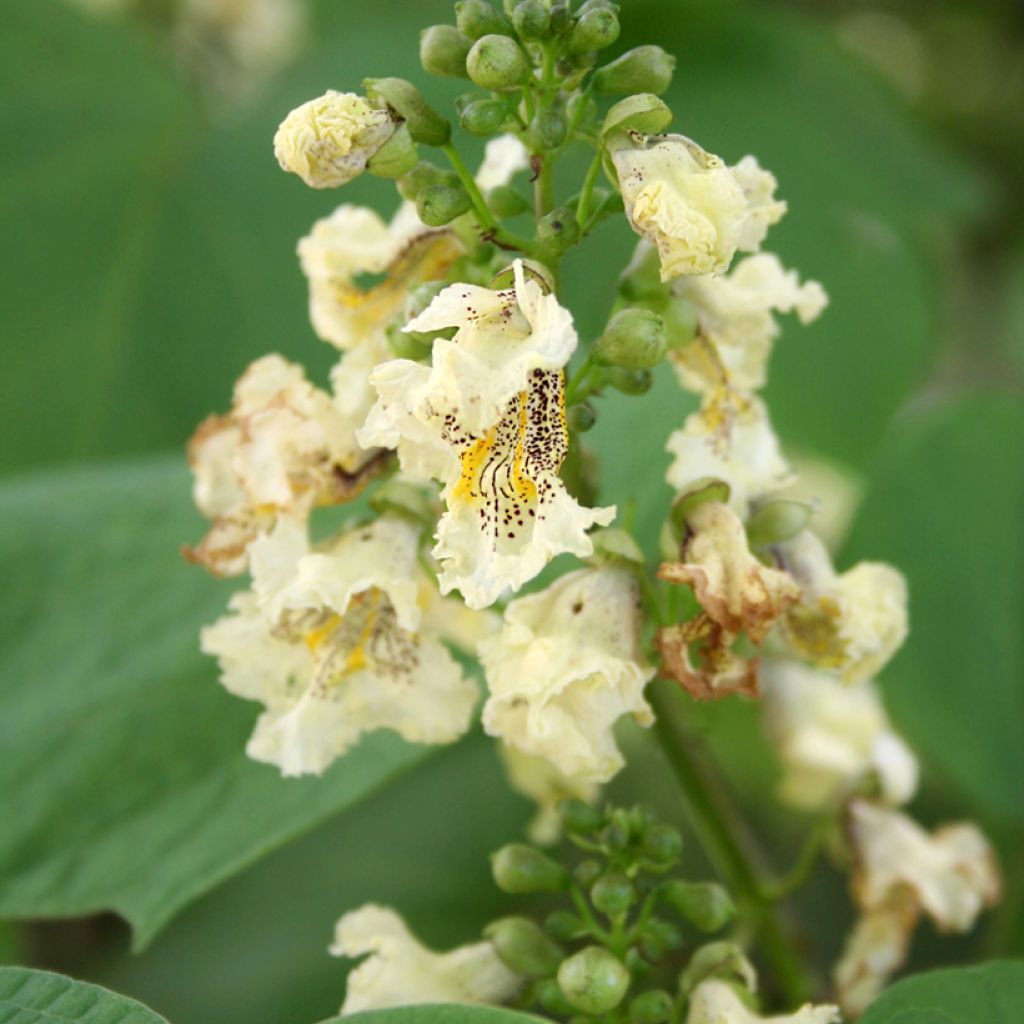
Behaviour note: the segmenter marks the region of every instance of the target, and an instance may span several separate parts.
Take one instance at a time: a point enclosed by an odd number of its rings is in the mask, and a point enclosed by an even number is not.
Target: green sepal
[[[405,79],[390,77],[386,78],[367,78],[362,81],[369,99],[376,104],[383,102],[403,119],[413,140],[424,145],[442,146],[450,139],[451,127],[449,121],[431,107],[417,87]]]

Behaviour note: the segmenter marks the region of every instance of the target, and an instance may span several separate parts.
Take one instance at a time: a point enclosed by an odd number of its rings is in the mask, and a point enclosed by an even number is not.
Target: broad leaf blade
[[[135,1000],[109,991],[103,988],[53,973],[17,967],[0,967],[0,1024],[119,1024],[167,1024],[165,1019]]]
[[[326,1021],[321,1024],[402,1024],[524,1024],[540,1022],[545,1019],[534,1015],[497,1007],[459,1004],[428,1004],[362,1012]]]

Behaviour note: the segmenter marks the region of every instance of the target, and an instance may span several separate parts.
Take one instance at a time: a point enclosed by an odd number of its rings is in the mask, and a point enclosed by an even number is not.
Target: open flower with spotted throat
[[[611,522],[615,508],[587,509],[576,503],[557,475],[568,450],[563,369],[577,343],[570,315],[527,274],[523,263],[514,264],[515,287],[504,291],[459,284],[444,289],[422,315],[407,325],[411,331],[456,326],[454,338],[434,340],[433,366],[395,359],[378,367],[370,378],[380,397],[357,437],[362,445],[397,449],[403,471],[415,478],[442,480],[447,508],[438,525],[434,556],[441,564],[439,580],[443,594],[458,588],[471,608],[490,606],[507,588],[515,590],[538,574],[553,556],[566,551],[585,558],[594,550],[587,529]]]
[[[281,518],[272,532],[251,546],[253,589],[233,595],[229,614],[202,631],[202,649],[220,660],[222,682],[230,692],[266,705],[246,749],[252,758],[278,765],[284,775],[320,774],[365,732],[390,728],[412,743],[449,743],[467,730],[478,691],[443,645],[445,612],[431,597],[432,583],[418,566],[419,529],[403,519],[384,516],[365,526],[348,529],[323,545],[311,549],[303,523]]]
[[[521,987],[523,980],[504,965],[490,942],[484,941],[439,954],[423,946],[410,931],[398,912],[372,903],[344,915],[336,924],[334,940],[329,950],[333,956],[355,958],[370,955],[348,974],[346,996],[340,1012],[345,1015],[371,1010],[428,1003],[462,1003],[502,1004],[515,995]]]
[[[212,521],[211,529],[198,546],[186,549],[186,554],[218,575],[238,575],[247,567],[249,546],[282,516],[303,519],[314,507],[350,501],[371,477],[382,460],[356,443],[355,432],[366,412],[366,396],[347,392],[331,395],[308,382],[302,368],[275,354],[254,362],[236,383],[232,411],[227,415],[210,417],[200,425],[189,445],[189,461],[194,474],[194,499],[201,512]]]
[[[574,571],[541,591],[513,601],[506,608],[502,632],[480,643],[479,651],[490,693],[483,714],[484,730],[525,754],[546,759],[568,780],[598,783],[609,780],[624,764],[611,730],[621,716],[631,713],[640,724],[649,725],[653,718],[642,692],[655,671],[642,658],[639,647],[639,605],[636,578],[626,569],[604,567]]]

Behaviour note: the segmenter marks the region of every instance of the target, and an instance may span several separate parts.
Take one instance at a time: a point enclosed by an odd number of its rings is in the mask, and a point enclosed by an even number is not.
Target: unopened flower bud
[[[645,958],[652,963],[656,963],[670,952],[682,946],[683,938],[678,928],[669,922],[654,917],[646,925],[640,941],[640,949]]]
[[[498,91],[518,87],[529,78],[530,66],[519,44],[510,37],[496,34],[488,34],[477,40],[470,50],[466,60],[466,70],[472,81],[481,88]]]
[[[612,367],[608,372],[608,383],[622,393],[630,395],[640,395],[646,393],[652,385],[653,381],[650,370],[629,370],[618,367]]]
[[[432,108],[417,87],[405,79],[392,78],[364,79],[363,84],[371,101],[382,106],[386,105],[404,120],[413,141],[432,146],[443,146],[448,140],[452,129],[446,118]]]
[[[426,161],[420,161],[409,171],[398,179],[396,183],[400,195],[405,199],[414,201],[421,190],[432,185],[444,184],[457,185],[459,180],[456,175]]]
[[[586,933],[586,927],[582,920],[567,910],[555,910],[545,919],[544,926],[547,932],[558,941],[569,942]]]
[[[594,346],[594,356],[602,363],[630,370],[646,370],[658,365],[662,360],[667,350],[667,337],[663,319],[657,314],[643,308],[626,308],[615,314]]]
[[[508,185],[502,185],[488,191],[487,196],[488,205],[496,216],[503,219],[516,216],[531,209],[530,203],[513,187]]]
[[[612,8],[601,6],[583,10],[568,36],[568,50],[574,54],[582,54],[606,48],[616,41],[619,35],[620,28],[618,16]]]
[[[396,322],[388,325],[385,331],[389,349],[396,358],[407,359],[419,361],[429,356],[431,350],[429,341],[424,342],[424,337],[419,334],[403,332],[399,323]]]
[[[594,73],[593,80],[597,93],[616,94],[646,93],[659,95],[665,92],[671,83],[676,58],[657,45],[644,45],[628,51],[615,60],[597,69]]]
[[[592,429],[596,422],[596,413],[590,403],[583,402],[574,405],[567,410],[567,424],[571,432],[578,433],[583,433]]]
[[[719,930],[735,915],[735,906],[727,891],[717,883],[696,883],[676,879],[669,882],[663,887],[662,892],[665,902],[681,914],[700,931],[711,932]]]
[[[434,25],[422,31],[420,38],[420,60],[423,67],[428,73],[444,77],[467,78],[466,62],[472,43],[453,26],[447,25]]]
[[[542,217],[537,226],[537,241],[544,249],[558,253],[563,252],[572,247],[579,239],[579,227],[573,210],[567,207],[559,207]]]
[[[567,999],[556,979],[550,978],[538,983],[536,990],[536,997],[542,1008],[554,1016],[569,1018],[575,1013],[575,1009]]]
[[[375,176],[385,178],[399,178],[408,173],[418,162],[418,153],[416,145],[410,134],[407,125],[403,123],[391,137],[367,162],[367,170]]]
[[[623,873],[616,871],[606,871],[595,882],[590,891],[590,898],[595,907],[607,916],[613,918],[620,918],[626,914],[636,897],[635,889],[630,881]]]
[[[491,923],[484,929],[484,936],[491,941],[498,956],[509,969],[527,978],[545,978],[554,975],[565,954],[563,949],[553,940],[533,921],[524,917],[507,917]]]
[[[621,816],[617,816],[602,829],[599,836],[600,843],[606,850],[615,851],[622,851],[629,845],[630,839],[628,824],[622,820]]]
[[[568,833],[576,835],[583,835],[596,831],[604,824],[604,815],[601,810],[579,799],[571,799],[563,802],[560,808],[561,818],[563,826]]]
[[[672,866],[678,859],[682,850],[682,837],[676,829],[664,824],[654,824],[647,831],[644,837],[642,848],[645,857],[659,865]]]
[[[608,1012],[618,1006],[625,994],[631,979],[628,970],[610,951],[598,946],[588,946],[564,961],[558,971],[558,984],[573,1007],[585,1014],[600,1014]]]
[[[417,212],[420,219],[425,225],[432,227],[441,227],[470,210],[472,205],[470,198],[463,187],[446,184],[438,184],[426,187],[417,194],[416,199]]]
[[[765,548],[792,539],[806,527],[813,515],[813,510],[809,504],[788,500],[778,500],[769,502],[759,507],[752,513],[746,526],[748,541],[752,549]]]
[[[727,980],[735,979],[750,989],[756,988],[756,974],[754,968],[739,946],[732,942],[720,941],[704,945],[694,952],[679,979],[680,992],[689,993],[701,982],[711,977]]]
[[[553,109],[543,109],[538,111],[528,127],[527,136],[527,142],[530,149],[534,152],[541,152],[556,149],[562,145],[567,135],[567,125],[565,117],[560,111]]]
[[[505,846],[491,856],[493,877],[499,888],[508,893],[528,893],[558,891],[567,887],[569,880],[569,873],[564,867],[535,848],[525,844],[513,843]]]
[[[663,1024],[671,1018],[673,1011],[673,1001],[668,992],[658,989],[645,992],[633,999],[628,1005],[628,1017],[631,1024]]]
[[[562,35],[568,31],[572,26],[572,15],[569,3],[563,1],[554,3],[551,8],[551,23],[550,27],[552,32],[557,35]]]
[[[512,34],[512,24],[504,12],[497,9],[485,0],[460,0],[455,5],[457,29],[469,39],[475,40],[489,34]]]
[[[498,132],[503,126],[508,116],[508,109],[506,105],[497,99],[473,99],[461,109],[459,116],[459,122],[462,128],[471,133],[482,136],[487,136]]]
[[[573,877],[578,884],[585,888],[589,888],[593,883],[601,874],[603,869],[601,864],[596,860],[588,858],[578,863],[573,872]]]
[[[511,18],[514,29],[523,40],[535,40],[543,38],[549,31],[551,24],[551,12],[548,4],[541,0],[519,0],[512,10]]]

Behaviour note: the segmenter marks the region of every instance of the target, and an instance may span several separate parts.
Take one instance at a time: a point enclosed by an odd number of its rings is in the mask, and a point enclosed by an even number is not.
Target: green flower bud
[[[570,5],[563,0],[563,2],[553,4],[551,8],[551,31],[557,35],[562,35],[571,28],[573,23]]]
[[[462,128],[471,133],[482,136],[487,136],[498,132],[503,126],[508,116],[508,109],[505,103],[492,99],[475,99],[464,106],[459,115],[459,122]]]
[[[778,500],[766,503],[755,510],[746,525],[746,529],[749,545],[754,549],[769,547],[793,538],[806,527],[813,515],[813,507],[804,503],[788,500]]]
[[[628,824],[619,817],[616,817],[601,830],[598,838],[605,849],[611,851],[622,851],[629,845],[630,839]]]
[[[584,10],[578,17],[568,37],[568,48],[571,53],[578,54],[588,53],[608,47],[618,39],[620,29],[619,20],[615,11],[609,7],[600,6]]]
[[[756,972],[740,947],[731,942],[721,941],[704,945],[695,951],[679,979],[679,988],[681,993],[689,993],[701,982],[710,977],[739,981],[748,989],[756,989]]]
[[[432,185],[444,184],[457,185],[458,180],[457,176],[426,161],[420,161],[397,181],[397,188],[402,198],[413,201],[421,190]]]
[[[470,49],[466,62],[466,69],[472,81],[481,88],[498,91],[517,87],[525,83],[530,74],[530,66],[520,46],[511,37],[495,34],[488,34],[477,40]]]
[[[577,864],[573,872],[574,878],[578,884],[585,888],[589,888],[601,874],[603,870],[602,865],[597,860],[591,859],[585,859]]]
[[[574,405],[567,410],[567,423],[571,432],[582,433],[589,431],[596,423],[596,413],[590,404],[583,402]]]
[[[409,172],[418,163],[418,155],[415,143],[412,139],[407,125],[403,122],[390,138],[370,159],[367,164],[367,170],[378,177],[389,178],[398,178]]]
[[[608,383],[622,393],[632,395],[640,395],[646,393],[652,385],[653,381],[650,370],[630,370],[617,367],[612,367],[608,374]]]
[[[428,73],[443,77],[467,78],[466,62],[472,43],[453,26],[445,25],[434,25],[422,31],[420,38],[420,60],[423,67]]]
[[[491,856],[491,860],[494,879],[499,888],[508,893],[528,893],[558,891],[566,888],[569,882],[569,873],[564,867],[535,848],[525,844],[513,843],[505,846]]]
[[[567,1000],[558,983],[553,977],[538,983],[536,990],[536,997],[542,1008],[556,1017],[571,1017],[574,1013],[574,1006]]]
[[[543,109],[538,111],[528,128],[526,141],[532,152],[542,152],[555,149],[562,145],[565,140],[568,128],[565,117],[560,111],[553,109]]]
[[[667,883],[661,890],[665,902],[681,914],[700,931],[709,932],[717,931],[730,921],[735,914],[736,908],[729,894],[721,885],[711,882],[702,883],[690,882],[676,879]]]
[[[593,350],[595,358],[602,363],[630,370],[646,370],[660,364],[667,350],[667,339],[664,322],[660,316],[646,309],[636,308],[626,308],[615,314],[609,322],[604,332],[595,344]]]
[[[564,961],[559,968],[557,977],[559,986],[572,1006],[582,1012],[589,1015],[606,1013],[619,1005],[627,990],[631,980],[628,970],[610,951],[598,946],[588,946]]]
[[[472,205],[469,195],[461,185],[437,184],[422,189],[416,196],[417,213],[422,222],[431,227],[441,227],[470,210]]]
[[[489,190],[487,194],[488,205],[496,216],[503,219],[516,216],[531,209],[530,203],[514,188],[508,185],[502,185]]]
[[[670,349],[677,349],[693,341],[697,331],[696,314],[693,304],[686,299],[671,297],[660,311],[665,321],[669,342]]]
[[[498,956],[509,969],[527,978],[542,978],[554,976],[565,954],[563,949],[555,942],[533,921],[524,917],[507,917],[491,923],[484,929],[484,936],[491,941]]]
[[[557,940],[567,942],[574,940],[585,933],[585,925],[578,917],[566,910],[556,910],[547,917],[544,924],[545,929]]]
[[[631,882],[623,873],[609,870],[597,879],[590,891],[591,902],[597,909],[610,918],[620,918],[626,914],[636,898],[636,892]]]
[[[521,0],[514,7],[511,14],[512,23],[515,30],[523,40],[537,40],[543,38],[549,31],[551,24],[551,12],[544,0]]]
[[[376,104],[386,106],[396,112],[404,121],[413,140],[426,145],[441,146],[447,142],[452,131],[449,121],[431,107],[418,89],[412,83],[400,78],[386,78],[376,79],[368,78],[363,80],[363,85],[369,99]]]
[[[612,106],[607,113],[602,128],[602,135],[607,135],[614,131],[635,131],[645,134],[656,134],[663,131],[671,122],[673,116],[669,107],[653,93],[642,93],[627,97]]]
[[[430,340],[424,341],[424,336],[416,333],[407,333],[402,330],[400,324],[396,322],[388,325],[385,331],[390,351],[397,358],[408,359],[419,361],[428,357],[431,351]]]
[[[656,963],[669,953],[683,945],[683,937],[678,928],[669,922],[654,917],[646,926],[640,940],[639,947],[645,958],[652,963]]]
[[[630,1024],[663,1024],[671,1018],[674,1006],[672,998],[667,991],[656,989],[645,992],[631,1001],[628,1008],[628,1015]]]
[[[584,0],[576,12],[578,17],[583,15],[593,10],[609,10],[616,14],[620,12],[620,6],[612,0]]]
[[[473,41],[487,34],[512,34],[512,25],[506,14],[498,10],[485,0],[460,0],[455,4],[456,24],[459,31]]]
[[[601,810],[579,799],[571,799],[561,803],[560,812],[563,826],[568,833],[576,835],[583,835],[596,831],[604,824],[604,815]]]
[[[537,242],[546,249],[558,253],[563,252],[572,247],[579,239],[579,227],[573,210],[567,207],[559,207],[545,215],[537,224]]]
[[[598,93],[615,94],[649,93],[659,95],[665,92],[671,83],[676,58],[657,45],[644,45],[628,51],[610,63],[597,69],[593,75],[594,88]]]
[[[679,832],[675,829],[663,824],[654,824],[649,829],[644,838],[642,849],[646,858],[660,865],[670,866],[677,862],[682,850],[683,841]]]

